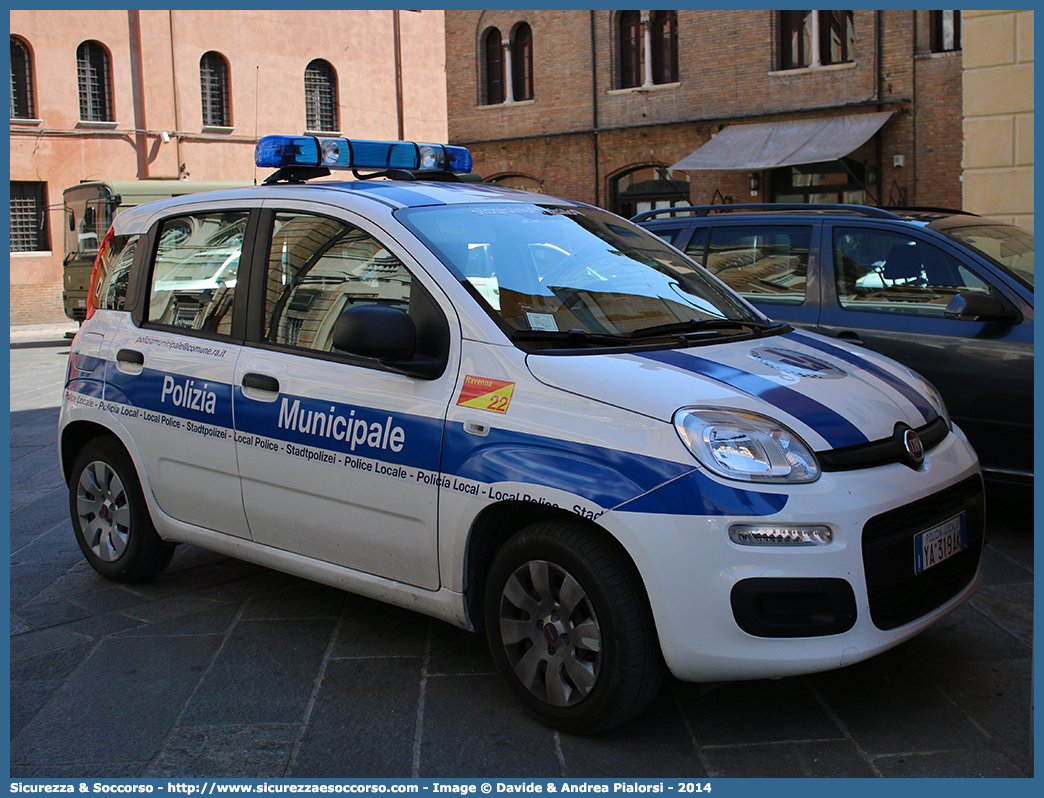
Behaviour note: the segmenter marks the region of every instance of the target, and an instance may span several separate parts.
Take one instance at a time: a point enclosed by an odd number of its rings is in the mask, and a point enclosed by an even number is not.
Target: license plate
[[[914,536],[915,571],[916,575],[945,560],[967,547],[967,519],[964,512],[945,522]]]

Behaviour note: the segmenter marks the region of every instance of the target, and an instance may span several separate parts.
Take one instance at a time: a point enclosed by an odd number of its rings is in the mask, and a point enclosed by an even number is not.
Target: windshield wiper
[[[702,332],[717,332],[736,329],[749,329],[755,334],[760,334],[769,330],[783,331],[787,324],[779,322],[760,322],[751,320],[713,319],[692,319],[687,321],[641,328],[631,332],[629,337],[633,340],[677,335],[682,336]]]
[[[627,336],[593,333],[576,328],[565,331],[537,330],[524,330],[520,329],[512,331],[508,337],[513,341],[543,341],[560,343],[564,345],[577,344],[630,344],[631,338]]]

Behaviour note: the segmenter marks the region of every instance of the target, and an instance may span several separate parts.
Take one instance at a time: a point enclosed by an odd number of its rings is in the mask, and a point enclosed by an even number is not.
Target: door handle
[[[857,333],[853,331],[843,331],[838,333],[836,337],[841,340],[858,346],[864,346],[865,344]]]
[[[130,365],[144,365],[144,354],[135,350],[124,349],[120,349],[117,354],[117,360],[118,362]]]
[[[116,360],[116,365],[117,369],[126,373],[134,375],[142,374],[145,358],[143,353],[135,350],[127,349],[121,349],[117,351]]]
[[[272,393],[278,393],[280,388],[279,382],[276,378],[266,375],[254,373],[246,373],[242,379],[242,384],[244,388],[257,390]]]

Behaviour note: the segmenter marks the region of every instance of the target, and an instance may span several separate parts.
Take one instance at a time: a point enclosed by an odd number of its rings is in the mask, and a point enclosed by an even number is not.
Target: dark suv
[[[653,210],[632,219],[690,256],[772,318],[880,352],[907,365],[934,383],[945,399],[954,421],[963,429],[978,452],[987,477],[999,482],[1031,484],[1033,472],[1033,235],[1024,229],[967,213],[938,209],[888,209],[849,205],[799,205],[771,204],[702,206]]]

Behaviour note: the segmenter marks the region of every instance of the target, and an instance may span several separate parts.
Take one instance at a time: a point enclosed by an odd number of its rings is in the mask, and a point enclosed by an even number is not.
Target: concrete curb
[[[11,325],[9,342],[13,343],[18,342],[30,342],[56,340],[61,340],[66,338],[67,333],[75,333],[80,326],[75,322],[69,321],[64,323],[57,323],[30,325]]]

